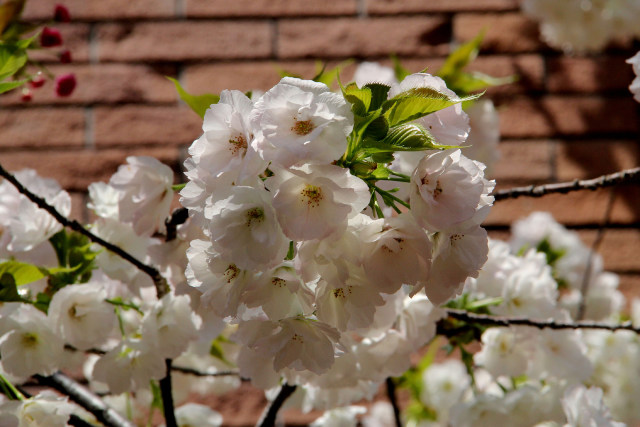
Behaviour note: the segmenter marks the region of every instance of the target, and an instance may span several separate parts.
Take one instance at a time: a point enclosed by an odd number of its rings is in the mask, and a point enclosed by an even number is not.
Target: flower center
[[[224,275],[227,279],[227,283],[231,283],[238,275],[240,270],[239,269],[235,264],[230,264],[226,270],[225,271]]]
[[[247,226],[250,227],[252,226],[254,221],[258,223],[263,221],[264,219],[264,211],[262,208],[258,207],[253,207],[255,208],[250,209],[246,212],[247,222]]]
[[[310,184],[307,184],[301,192],[302,200],[303,204],[305,201],[309,207],[318,207],[324,196],[323,195],[321,188]]]
[[[315,127],[312,121],[310,120],[300,121],[296,119],[295,120],[295,124],[291,127],[291,131],[298,135],[303,136],[308,134],[312,132]]]
[[[271,281],[272,285],[273,285],[279,288],[282,288],[286,286],[286,281],[283,279],[277,277],[273,277]]]
[[[31,348],[37,346],[38,342],[38,338],[36,334],[30,333],[24,333],[22,336],[22,345],[27,348]]]
[[[247,141],[243,135],[238,135],[238,136],[229,140],[230,146],[229,148],[233,156],[237,156],[239,152],[242,157],[246,154],[247,148]]]

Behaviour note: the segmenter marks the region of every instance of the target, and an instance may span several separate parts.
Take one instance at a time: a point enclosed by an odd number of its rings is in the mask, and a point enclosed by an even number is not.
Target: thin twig
[[[165,359],[166,371],[166,376],[160,380],[160,388],[163,405],[163,409],[166,427],[177,427],[177,421],[175,415],[172,391],[171,369],[172,361],[171,359]]]
[[[535,186],[534,185],[497,191],[494,196],[496,202],[501,200],[517,198],[522,196],[529,197],[541,197],[547,194],[558,193],[565,194],[573,191],[584,190],[595,190],[602,188],[614,186],[625,183],[640,182],[640,167],[624,170],[611,174],[601,176],[593,179],[583,180],[575,180],[568,182],[548,184]]]
[[[295,391],[297,386],[284,383],[275,399],[271,403],[265,411],[263,415],[257,425],[260,427],[271,427],[275,426],[276,417],[278,412],[284,403]]]
[[[581,297],[576,316],[576,320],[582,320],[586,312],[587,295],[591,281],[592,275],[593,262],[597,252],[604,237],[605,231],[610,222],[616,194],[615,190],[611,190],[608,199],[603,222],[598,229],[596,237],[590,249],[584,274],[581,286]]]
[[[402,424],[400,416],[400,411],[397,399],[396,392],[396,386],[392,378],[388,377],[385,382],[387,394],[389,401],[392,406],[394,415],[395,427],[402,427]]]
[[[158,299],[160,299],[170,291],[167,281],[162,276],[157,269],[140,261],[124,250],[113,244],[106,241],[87,230],[77,221],[68,219],[58,212],[56,208],[47,203],[44,199],[30,191],[25,187],[10,173],[0,165],[0,175],[6,179],[15,186],[18,191],[34,203],[40,208],[45,210],[57,220],[61,224],[87,237],[93,242],[98,244],[133,264],[137,268],[148,275],[152,279],[155,286]]]
[[[451,309],[447,309],[446,312],[449,317],[468,322],[491,326],[528,326],[543,329],[547,328],[556,330],[565,329],[599,329],[612,331],[623,330],[628,330],[640,335],[640,328],[635,328],[631,322],[626,322],[619,324],[610,324],[587,321],[573,322],[557,322],[553,320],[533,320],[529,318],[492,316],[472,313],[463,310]]]
[[[172,366],[172,371],[184,374],[196,376],[201,377],[212,377],[235,376],[240,377],[239,372],[235,371],[222,371],[212,372],[200,371],[196,369],[188,367],[176,366]],[[244,378],[239,378],[243,381],[247,381],[250,379]]]
[[[110,407],[101,399],[85,388],[64,374],[57,372],[50,376],[34,375],[34,378],[41,384],[52,388],[68,396],[75,402],[94,415],[98,421],[109,427],[134,427],[131,423]]]
[[[174,240],[177,236],[177,226],[178,226],[186,222],[189,216],[186,208],[182,207],[174,210],[170,218],[165,220],[166,232],[166,236],[165,240],[168,242]]]

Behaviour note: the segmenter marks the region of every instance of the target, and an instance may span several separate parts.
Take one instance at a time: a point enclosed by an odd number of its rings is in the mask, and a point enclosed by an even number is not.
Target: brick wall
[[[73,71],[79,80],[76,92],[69,98],[54,98],[50,82],[34,94],[32,103],[22,104],[18,93],[0,97],[0,162],[13,170],[32,166],[42,175],[55,178],[74,194],[74,216],[88,218],[82,207],[88,183],[107,179],[128,155],[152,155],[179,170],[185,147],[200,134],[201,120],[178,100],[172,84],[162,76],[175,76],[193,93],[270,88],[278,79],[277,66],[312,77],[316,58],[334,64],[348,58],[376,60],[388,63],[389,54],[396,53],[410,70],[437,69],[453,43],[472,39],[481,29],[487,28],[483,52],[472,68],[498,76],[520,75],[517,83],[487,91],[501,110],[502,158],[493,173],[499,188],[591,177],[639,164],[639,105],[633,101],[627,88],[633,77],[631,67],[623,62],[640,48],[629,41],[617,42],[601,55],[568,57],[550,49],[539,40],[537,25],[521,14],[516,0],[83,0],[60,0],[72,12],[73,22],[59,26],[74,57],[73,65],[49,64],[54,73]],[[586,241],[592,241],[605,213],[609,191],[500,202],[486,222],[494,235],[503,236],[510,221],[535,210],[549,210],[561,221],[580,230]],[[640,188],[617,189],[611,228],[601,244],[606,268],[620,273],[624,290],[640,284],[640,263],[636,256],[640,247]],[[32,20],[49,19],[54,1],[28,0],[25,16]],[[353,71],[352,66],[342,74],[345,81]],[[46,62],[52,59],[41,54],[36,57]]]

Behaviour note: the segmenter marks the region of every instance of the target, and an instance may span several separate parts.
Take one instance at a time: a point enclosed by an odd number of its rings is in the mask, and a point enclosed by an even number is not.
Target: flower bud
[[[45,80],[41,73],[40,72],[31,78],[31,79],[29,83],[31,87],[35,89],[41,87],[45,84]]]
[[[54,21],[66,23],[71,21],[71,17],[68,8],[65,6],[60,4],[56,4],[58,5],[55,5],[54,14]]]
[[[22,92],[21,99],[23,102],[30,102],[32,99],[32,94],[31,90],[27,89],[28,88],[23,88]]]
[[[63,50],[59,55],[60,62],[64,64],[70,63],[72,62],[72,58],[71,53],[69,50]]]
[[[57,29],[48,27],[44,27],[40,36],[40,45],[43,47],[53,47],[62,45],[63,42],[61,33]]]
[[[68,74],[63,74],[56,77],[55,82],[56,87],[55,88],[57,96],[64,97],[68,96],[72,93],[76,86],[76,80],[75,75],[71,73],[66,73]]]

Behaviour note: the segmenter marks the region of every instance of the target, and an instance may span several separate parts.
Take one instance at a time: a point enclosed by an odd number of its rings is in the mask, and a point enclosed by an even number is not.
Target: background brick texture
[[[388,63],[390,54],[397,54],[409,70],[437,69],[452,47],[487,29],[482,52],[471,68],[498,76],[519,75],[517,83],[486,91],[501,111],[502,156],[493,173],[499,188],[586,178],[638,165],[640,157],[639,139],[640,109],[627,90],[634,73],[626,62],[640,47],[636,41],[618,40],[601,54],[568,57],[541,43],[537,25],[522,14],[516,0],[59,0],[70,9],[74,21],[59,26],[75,62],[61,66],[55,56],[42,51],[33,57],[47,63],[53,73],[74,72],[78,78],[77,90],[70,98],[55,98],[51,82],[35,92],[32,103],[21,103],[19,92],[0,97],[0,162],[10,169],[35,168],[41,175],[54,178],[74,194],[74,216],[84,220],[90,217],[84,208],[87,184],[99,180],[107,181],[128,155],[153,155],[179,171],[187,147],[201,132],[201,120],[179,101],[172,84],[164,76],[177,77],[191,93],[217,92],[226,89],[267,89],[278,81],[278,67],[312,78],[317,58],[333,65],[350,58]],[[506,237],[509,223],[536,210],[548,210],[560,221],[579,231],[587,243],[594,240],[598,225],[603,222],[610,190],[504,201],[495,206],[485,225],[494,236]],[[623,290],[637,293],[640,282],[640,187],[614,189],[616,194],[611,221],[601,247],[606,269],[620,273]],[[55,1],[28,0],[25,17],[34,21],[50,19]],[[342,72],[343,81],[350,79],[354,65]]]

